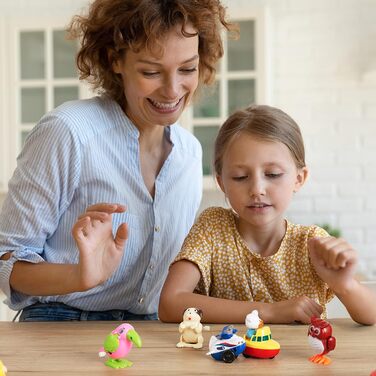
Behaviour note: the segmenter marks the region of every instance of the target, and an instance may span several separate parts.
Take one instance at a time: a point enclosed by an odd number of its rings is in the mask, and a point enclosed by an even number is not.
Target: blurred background
[[[333,233],[344,237],[358,250],[360,257],[358,273],[362,280],[376,280],[376,18],[376,0],[224,0],[231,20],[239,22],[241,39],[233,40],[224,35],[225,55],[218,66],[216,83],[212,88],[201,91],[199,97],[181,119],[182,125],[192,131],[202,143],[204,152],[204,194],[200,211],[211,205],[227,205],[212,176],[212,161],[213,141],[220,125],[235,109],[254,103],[264,103],[279,107],[293,117],[301,127],[306,145],[307,163],[311,173],[306,186],[297,194],[287,216],[296,223],[325,225]],[[65,39],[64,29],[72,16],[88,5],[88,0],[0,0],[0,207],[7,190],[7,185],[16,165],[16,158],[28,133],[43,114],[67,100],[90,97],[94,94],[86,84],[78,81],[74,61],[77,44]]]

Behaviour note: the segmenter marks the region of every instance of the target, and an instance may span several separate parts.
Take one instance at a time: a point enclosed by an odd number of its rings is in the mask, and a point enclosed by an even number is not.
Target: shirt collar
[[[117,114],[122,123],[126,128],[131,136],[136,139],[138,140],[139,136],[139,131],[135,124],[133,123],[125,113],[119,104],[115,101],[109,98],[112,101],[116,109]],[[165,134],[167,138],[172,144],[173,145],[175,145],[177,138],[176,129],[177,123],[165,127]]]

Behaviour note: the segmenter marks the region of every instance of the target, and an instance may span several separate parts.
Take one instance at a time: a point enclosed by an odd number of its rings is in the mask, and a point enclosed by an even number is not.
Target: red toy
[[[312,317],[308,332],[308,339],[309,343],[313,349],[317,351],[317,354],[309,358],[310,361],[314,363],[326,365],[330,364],[331,362],[330,358],[329,358],[324,355],[335,349],[336,343],[336,339],[332,335],[332,328],[330,324],[326,321],[322,319],[316,317]]]

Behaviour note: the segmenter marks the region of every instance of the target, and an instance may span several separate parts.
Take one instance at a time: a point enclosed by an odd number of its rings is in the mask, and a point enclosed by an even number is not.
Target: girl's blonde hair
[[[236,137],[240,137],[242,133],[247,133],[262,140],[280,142],[284,144],[290,151],[297,168],[302,168],[306,166],[305,159],[305,152],[303,139],[298,125],[291,117],[281,110],[267,105],[253,105],[245,109],[236,111],[225,122],[220,129],[215,142],[214,151],[214,170],[217,175],[221,175],[223,162],[223,156],[229,143]]]
[[[223,49],[221,37],[221,27],[231,31],[238,31],[235,26],[225,20],[225,9],[218,0],[95,0],[91,5],[86,16],[77,15],[73,18],[68,30],[71,39],[80,38],[81,46],[76,59],[81,79],[87,79],[93,86],[111,97],[121,104],[125,103],[123,84],[120,76],[112,71],[113,62],[123,57],[128,49],[136,52],[145,48],[153,52],[159,53],[163,52],[163,36],[173,27],[181,25],[182,34],[186,37],[199,36],[199,78],[200,82],[207,84],[214,80],[216,70],[215,66],[218,60],[223,54]],[[198,32],[191,34],[186,31],[186,24],[191,24]]]

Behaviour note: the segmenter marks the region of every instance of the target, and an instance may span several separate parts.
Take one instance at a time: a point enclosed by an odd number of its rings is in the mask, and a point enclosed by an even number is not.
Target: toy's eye
[[[314,327],[312,326],[311,327],[310,325],[309,330],[312,334],[314,331]]]
[[[318,335],[320,334],[320,329],[319,328],[315,328],[314,331],[315,334]]]

